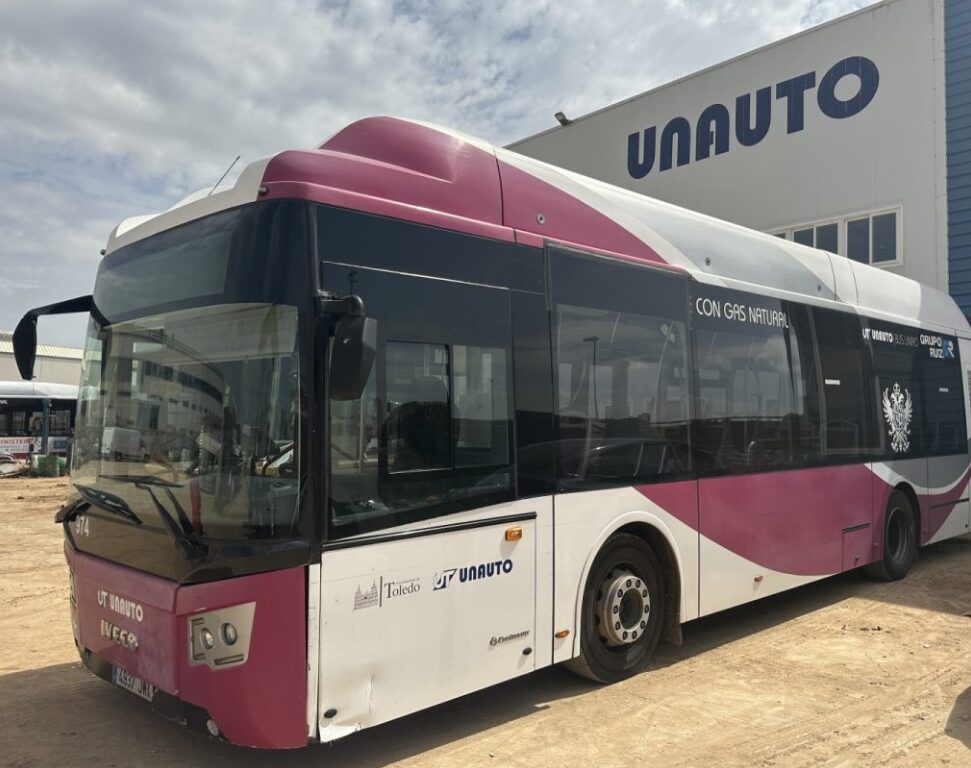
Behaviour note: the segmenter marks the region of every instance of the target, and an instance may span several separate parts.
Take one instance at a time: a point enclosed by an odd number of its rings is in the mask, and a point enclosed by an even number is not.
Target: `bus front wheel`
[[[612,683],[634,675],[646,667],[657,645],[663,624],[664,601],[660,565],[652,549],[641,538],[621,532],[608,539],[594,560],[583,594],[580,634],[580,655],[565,664],[574,673],[598,682]]]
[[[888,502],[883,534],[883,555],[881,559],[864,567],[865,573],[872,578],[883,581],[892,581],[904,578],[916,560],[918,528],[916,515],[908,496],[900,490],[896,490],[891,493]]]

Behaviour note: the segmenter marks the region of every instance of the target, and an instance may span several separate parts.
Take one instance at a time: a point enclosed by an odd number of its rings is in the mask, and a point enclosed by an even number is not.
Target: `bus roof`
[[[76,400],[78,396],[78,386],[56,383],[33,381],[0,381],[0,399],[6,400],[13,399],[53,399]]]
[[[372,117],[352,123],[315,149],[286,151],[246,166],[233,187],[210,194],[196,193],[164,213],[130,219],[118,225],[109,237],[108,251],[197,218],[258,199],[301,198],[539,247],[547,240],[685,271],[702,282],[821,303],[834,302],[891,320],[937,326],[971,336],[967,319],[948,294],[887,271],[700,214],[558,168],[451,130],[419,122],[387,117]]]

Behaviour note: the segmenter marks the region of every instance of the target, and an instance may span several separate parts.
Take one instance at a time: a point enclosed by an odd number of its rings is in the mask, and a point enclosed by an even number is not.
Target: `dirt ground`
[[[88,674],[77,661],[71,638],[61,532],[51,519],[67,484],[64,480],[0,479],[0,765],[24,768],[39,766],[325,766],[332,767],[425,766],[447,767],[494,766],[723,766],[971,766],[971,617],[971,537],[954,540],[923,550],[916,570],[901,584],[873,584],[851,573],[687,625],[682,647],[662,646],[651,671],[611,687],[596,687],[555,667],[324,746],[277,754],[254,752],[215,742],[150,714],[135,697]]]

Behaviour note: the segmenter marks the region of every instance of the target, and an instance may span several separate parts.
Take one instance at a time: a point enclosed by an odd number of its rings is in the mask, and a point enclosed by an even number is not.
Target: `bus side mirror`
[[[36,317],[28,313],[19,321],[12,338],[16,363],[22,379],[27,380],[33,379],[33,371],[36,357],[37,337],[37,326]]]
[[[94,305],[93,296],[87,295],[30,310],[22,317],[13,334],[14,355],[21,377],[25,380],[33,380],[33,371],[36,357],[37,337],[37,317],[45,315],[67,314],[85,312],[92,313],[101,318]]]
[[[344,315],[336,325],[331,353],[329,385],[329,398],[336,401],[347,401],[359,399],[370,376],[376,354],[377,340],[377,320],[359,315]]]

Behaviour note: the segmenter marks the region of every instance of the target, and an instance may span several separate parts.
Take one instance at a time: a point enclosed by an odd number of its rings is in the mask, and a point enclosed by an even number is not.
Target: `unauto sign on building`
[[[775,83],[774,98],[786,102],[786,132],[792,134],[803,130],[807,98],[815,91],[815,102],[822,114],[833,119],[850,118],[866,109],[877,93],[880,77],[878,67],[871,59],[861,56],[851,56],[838,61],[817,80],[817,71],[812,71]],[[692,136],[692,123],[687,117],[677,116],[668,121],[658,137],[657,125],[629,134],[627,142],[627,170],[632,179],[646,178],[657,162],[660,173],[691,162]],[[734,138],[741,146],[754,146],[761,142],[772,127],[773,87],[767,86],[758,89],[753,93],[749,92],[737,96],[734,101]],[[694,161],[729,152],[731,148],[732,112],[724,103],[714,103],[704,109],[694,123]],[[837,86],[848,76],[854,76],[856,88],[848,98],[841,98],[837,93]]]

